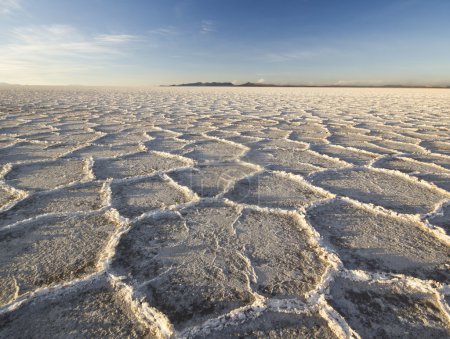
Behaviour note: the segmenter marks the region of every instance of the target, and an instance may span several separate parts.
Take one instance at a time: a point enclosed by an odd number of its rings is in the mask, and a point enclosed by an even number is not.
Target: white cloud
[[[211,33],[216,31],[215,27],[215,23],[211,20],[202,20],[201,25],[200,33],[205,34]]]
[[[264,83],[265,81],[265,79],[261,78],[257,80],[257,83]]]
[[[87,72],[104,68],[113,64],[120,58],[126,55],[125,44],[138,39],[136,36],[124,34],[104,34],[93,36],[87,36],[82,34],[74,27],[66,25],[40,25],[14,28],[8,32],[6,41],[0,41],[0,77],[1,81],[36,83],[34,82],[43,82],[48,79],[61,79],[53,81],[60,81],[64,79],[69,79],[74,75],[80,76],[80,72]]]
[[[178,34],[178,33],[177,29],[173,26],[164,26],[166,27],[162,27],[152,30],[148,31],[148,33],[156,35],[167,36],[174,35]]]
[[[133,41],[135,41],[138,39],[137,36],[125,34],[103,34],[95,36],[95,40],[98,41],[106,43],[125,43]]]
[[[21,8],[20,1],[21,0],[0,0],[0,15],[7,15]]]

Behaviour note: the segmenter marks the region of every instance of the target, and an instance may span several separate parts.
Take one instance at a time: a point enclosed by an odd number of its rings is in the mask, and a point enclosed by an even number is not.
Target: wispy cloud
[[[7,15],[21,8],[20,0],[0,0],[0,15]]]
[[[95,36],[95,40],[99,42],[108,43],[118,44],[130,42],[135,41],[139,39],[138,36],[134,35],[124,34],[102,34]]]
[[[42,25],[13,28],[6,35],[9,39],[0,44],[1,53],[0,58],[0,78],[5,79],[13,78],[27,82],[40,77],[50,79],[55,74],[60,80],[75,73],[103,68],[107,64],[126,55],[124,46],[140,37],[124,34],[103,34],[92,36],[85,36],[73,26],[65,25]]]
[[[200,33],[202,34],[206,34],[214,32],[216,32],[215,23],[214,21],[210,20],[202,20],[201,24]]]
[[[173,26],[164,26],[166,27],[161,27],[156,29],[150,30],[147,32],[150,34],[163,36],[167,36],[174,35],[178,34],[178,30]]]

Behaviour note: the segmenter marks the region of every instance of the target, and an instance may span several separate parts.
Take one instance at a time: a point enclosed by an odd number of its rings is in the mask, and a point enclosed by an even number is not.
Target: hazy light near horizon
[[[34,84],[150,85],[200,81],[220,81],[307,84],[379,85],[390,84],[450,85],[449,43],[450,25],[448,18],[450,2],[442,0],[412,0],[380,1],[375,4],[350,0],[344,3],[323,0],[315,1],[288,1],[278,4],[264,0],[256,4],[244,3],[234,0],[228,2],[167,0],[117,2],[80,0],[76,2],[49,0],[0,0],[0,82]]]

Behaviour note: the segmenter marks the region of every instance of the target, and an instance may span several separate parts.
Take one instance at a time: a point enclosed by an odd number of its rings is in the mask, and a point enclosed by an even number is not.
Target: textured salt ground
[[[393,170],[397,170],[410,175],[434,184],[439,187],[444,189],[450,192],[450,170],[441,167],[432,163],[426,163],[413,160],[409,158],[401,157],[397,157],[395,158],[385,158],[381,159],[374,164],[374,166]]]
[[[425,141],[421,143],[421,146],[435,153],[438,153],[450,156],[450,142],[434,141]]]
[[[442,304],[448,297],[448,239],[435,225],[447,230],[449,192],[448,90],[295,89],[169,88],[134,90],[96,89],[0,89],[0,223],[3,245],[14,238],[14,245],[1,254],[8,272],[2,272],[2,319],[7,319],[8,336],[32,322],[40,336],[52,337],[76,331],[90,337],[110,336],[113,330],[122,336],[227,337],[247,336],[256,337],[350,337],[353,332],[367,338],[373,333],[406,333],[410,335],[448,337],[448,310]],[[388,305],[386,316],[364,298],[351,300],[354,311],[342,311],[352,294],[336,295],[342,278],[346,289],[367,290],[358,276],[365,276],[366,286],[385,286],[383,281],[393,281],[399,272],[402,288],[392,297],[390,288],[379,288],[376,303]],[[100,319],[92,305],[98,304],[107,319]],[[85,311],[94,316],[95,322],[88,322]],[[419,309],[408,306],[418,300]],[[352,198],[334,198],[334,193]],[[389,328],[388,316],[395,320]]]
[[[342,200],[335,200],[331,202],[320,205],[308,211],[308,221],[337,252],[346,267],[352,269],[363,269],[377,272],[379,271],[401,273],[426,279],[433,279],[445,282],[449,280],[450,258],[450,249],[447,244],[433,235],[424,225],[417,221],[404,219],[371,209],[371,208]]]
[[[305,299],[306,295],[318,286],[329,265],[325,254],[311,238],[310,231],[295,214],[287,214],[271,213],[249,210],[245,210],[235,225],[236,235],[243,248],[245,256],[249,258],[253,268],[256,280],[252,284],[257,291],[263,295],[281,298],[292,298]],[[272,239],[268,243],[267,239]]]
[[[87,174],[85,169],[87,165],[85,161],[79,160],[71,160],[57,160],[49,162],[15,165],[5,176],[5,181],[12,186],[24,190],[38,191],[43,190],[53,189],[58,187],[85,180]]]
[[[39,144],[27,142],[20,142],[13,145],[8,146],[4,148],[0,149],[0,164],[5,164],[15,162],[27,162],[43,160],[49,160],[57,157],[62,155],[66,152],[70,150],[70,148],[61,147],[52,147],[46,144]]]
[[[137,180],[114,183],[111,185],[112,197],[112,206],[116,208],[120,214],[128,218],[133,218],[150,211],[155,210],[168,208],[173,206],[191,201],[196,197],[170,182],[168,178],[163,178],[159,176],[149,178],[145,178]]]
[[[254,290],[266,295],[282,298],[295,297],[302,299],[319,284],[328,266],[318,245],[311,241],[305,228],[295,216],[253,211],[247,211],[242,214],[234,207],[225,205],[207,204],[182,210],[180,215],[172,214],[150,217],[141,221],[119,242],[117,255],[112,267],[118,274],[131,277],[132,281],[148,300],[166,314],[176,327],[183,328],[188,324],[197,323],[206,317],[211,318],[254,301]],[[271,234],[272,242],[267,243],[265,235]],[[185,290],[186,285],[191,287]]]
[[[171,172],[169,174],[174,180],[184,186],[188,187],[200,196],[203,197],[212,197],[224,192],[232,186],[236,181],[257,171],[257,168],[244,163],[232,162],[217,162],[219,163],[200,164],[193,168]]]
[[[434,293],[416,288],[401,282],[382,282],[358,281],[337,277],[331,285],[329,293],[330,302],[335,308],[363,338],[378,338],[383,337],[390,338],[394,337],[411,338],[421,337],[426,338],[447,338],[450,330],[450,322],[437,297]]]
[[[26,304],[22,306],[13,313],[0,315],[0,338],[90,338],[95,337],[158,338],[159,334],[156,328],[149,328],[144,325],[136,318],[130,305],[126,303],[120,292],[114,290],[106,281],[95,281],[76,288],[64,290],[60,292]]]
[[[340,338],[331,329],[326,320],[317,313],[309,313],[300,314],[268,311],[264,311],[261,315],[246,321],[226,327],[220,330],[213,330],[204,335],[194,335],[193,338],[272,338],[277,338],[281,339],[288,338]]]
[[[109,157],[115,157],[131,153],[135,153],[141,150],[141,146],[138,144],[123,144],[121,145],[94,145],[88,146],[71,153],[71,157],[79,158],[100,157],[106,158]]]
[[[312,183],[334,193],[352,198],[366,203],[370,203],[382,206],[400,213],[417,214],[424,214],[432,212],[440,202],[450,197],[448,192],[441,191],[417,181],[389,172],[384,172],[361,168],[352,168],[320,173],[310,178]]]
[[[6,188],[2,187],[0,187],[0,208],[2,208],[7,205],[16,200],[20,197],[19,194]],[[0,224],[1,222],[1,216],[0,218]]]
[[[239,203],[287,209],[302,209],[317,201],[330,197],[330,195],[320,190],[313,188],[309,184],[294,176],[288,174],[277,172],[264,172],[243,179],[237,182],[231,190],[225,194],[225,197]]]
[[[185,147],[188,143],[187,141],[181,140],[177,138],[156,138],[153,140],[145,142],[145,145],[148,150],[165,152],[178,154],[181,153],[181,149]]]
[[[95,144],[101,145],[120,146],[125,146],[128,144],[138,144],[149,140],[149,136],[144,132],[131,132],[127,133],[125,132],[123,133],[111,133],[101,137],[95,140]]]
[[[349,163],[356,165],[366,165],[371,162],[375,159],[381,155],[364,151],[353,148],[347,148],[340,146],[333,145],[327,144],[321,145],[314,145],[311,149],[319,153],[328,155],[328,156],[340,159]]]
[[[243,158],[243,160],[260,165],[270,170],[278,170],[291,172],[297,174],[306,175],[325,168],[335,168],[344,167],[348,164],[344,162],[318,154],[308,150],[283,149],[270,147],[265,149],[264,147],[251,150]]]
[[[116,231],[118,227],[117,223],[109,217],[101,214],[87,216],[79,215],[57,216],[42,218],[35,221],[29,221],[17,226],[0,230],[0,305],[8,303],[22,295],[40,288],[72,280],[97,271],[102,257],[109,240]]]
[[[247,151],[243,147],[234,144],[221,141],[211,140],[205,140],[186,146],[183,151],[184,156],[201,162],[208,161],[224,161],[237,159]]]
[[[192,322],[198,323],[202,320],[220,315],[240,306],[251,303],[254,297],[248,285],[251,273],[246,260],[238,251],[237,241],[232,235],[234,231],[232,225],[240,213],[234,208],[225,206],[213,206],[209,207],[189,209],[180,215],[172,214],[147,218],[139,222],[122,239],[117,248],[117,254],[112,265],[113,270],[128,277],[140,293],[148,299],[149,303],[166,314],[176,328],[181,328]]]
[[[103,194],[103,183],[99,182],[80,184],[55,190],[32,195],[22,200],[9,209],[0,213],[0,227],[12,224],[19,221],[50,213],[85,212],[96,210],[104,207]]]
[[[185,159],[157,153],[142,152],[117,158],[107,159],[103,159],[95,161],[93,169],[97,179],[102,179],[113,178],[118,179],[136,176],[146,176],[158,171],[165,171],[181,167],[191,166],[192,162],[188,159]]]
[[[450,204],[446,204],[446,205],[442,207],[442,210],[440,214],[434,215],[429,218],[428,219],[429,222],[433,224],[443,228],[446,232],[448,236],[450,233]]]

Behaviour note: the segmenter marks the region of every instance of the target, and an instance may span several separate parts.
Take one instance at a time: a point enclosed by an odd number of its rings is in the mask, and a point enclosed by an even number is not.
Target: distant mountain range
[[[169,87],[323,87],[350,88],[354,87],[361,88],[450,88],[450,85],[446,86],[430,86],[408,85],[380,85],[376,86],[372,85],[282,85],[263,83],[256,83],[248,82],[241,84],[234,84],[230,82],[196,82],[192,83],[177,84],[169,85]]]

